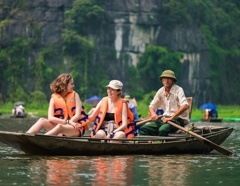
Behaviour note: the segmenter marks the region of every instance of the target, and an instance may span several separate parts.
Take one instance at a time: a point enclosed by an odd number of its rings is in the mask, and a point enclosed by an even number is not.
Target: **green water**
[[[11,185],[50,185],[63,186],[86,185],[99,186],[104,185],[143,186],[147,185],[154,186],[198,186],[207,185],[212,186],[217,185],[238,186],[240,181],[240,161],[239,157],[231,158],[225,156],[215,151],[206,155],[173,155],[151,156],[142,155],[132,156],[67,156],[30,156],[9,147],[0,142],[0,185],[6,186]],[[17,131],[25,131],[34,123],[36,119],[0,119],[0,130]],[[222,146],[226,147],[240,156],[240,123],[223,123],[220,125],[227,125],[235,128],[235,130]]]

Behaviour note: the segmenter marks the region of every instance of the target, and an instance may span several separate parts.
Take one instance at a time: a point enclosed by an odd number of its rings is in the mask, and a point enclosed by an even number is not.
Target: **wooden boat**
[[[80,137],[51,136],[40,134],[35,134],[37,135],[15,132],[0,131],[0,142],[24,152],[27,154],[42,155],[65,155],[69,156],[76,155],[84,156],[101,155],[137,155],[141,154],[150,155],[175,154],[199,154],[211,152],[213,149],[197,139],[189,135],[183,134],[172,134],[167,137],[153,136],[142,136],[136,137],[130,140],[128,139],[114,140],[112,139],[111,143],[105,139],[99,139],[87,137]],[[223,143],[233,131],[233,128],[225,127],[207,126],[209,127],[197,127],[196,132],[205,138],[219,145]]]
[[[27,113],[23,113],[25,114],[23,116],[13,115],[8,116],[11,118],[27,118]]]
[[[207,120],[206,119],[202,119],[201,121],[212,122],[222,122],[223,118],[211,118]]]

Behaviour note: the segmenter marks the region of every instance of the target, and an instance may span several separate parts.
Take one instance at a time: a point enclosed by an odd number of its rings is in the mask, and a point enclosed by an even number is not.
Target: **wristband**
[[[112,132],[110,134],[110,138],[113,138],[115,134],[116,133]]]

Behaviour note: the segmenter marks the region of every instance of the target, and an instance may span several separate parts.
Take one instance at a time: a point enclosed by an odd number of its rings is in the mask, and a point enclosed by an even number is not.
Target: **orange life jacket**
[[[67,120],[68,118],[72,118],[75,115],[76,109],[75,90],[67,95],[65,101],[63,98],[60,94],[55,93],[51,96],[54,100],[54,116],[59,118]],[[88,125],[88,115],[85,113],[83,105],[81,109],[81,114],[79,119],[77,122],[82,124],[83,127],[84,125],[85,130],[87,130],[89,129],[87,123]]]
[[[123,105],[125,102],[127,109],[127,117],[128,115],[127,122],[127,127],[128,128],[124,129],[124,133],[125,133],[127,138],[130,139],[136,136],[136,124],[134,121],[134,116],[130,109],[128,107],[128,103],[127,105],[126,101],[121,98],[116,102],[115,107],[115,112],[114,116],[115,120],[115,125],[116,123],[117,128],[122,125],[122,111]],[[108,106],[108,97],[106,97],[102,99],[102,102],[100,106],[100,110],[98,115],[95,120],[93,128],[91,133],[91,137],[94,137],[96,133],[101,127],[101,126],[103,123],[105,116],[107,112]]]

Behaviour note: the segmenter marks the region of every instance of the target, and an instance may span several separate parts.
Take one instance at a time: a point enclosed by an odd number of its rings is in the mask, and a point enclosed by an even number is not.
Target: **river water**
[[[143,186],[147,185],[152,186],[196,186],[209,185],[213,186],[217,185],[238,186],[240,182],[240,157],[227,157],[215,151],[209,154],[199,155],[165,155],[157,156],[145,155],[123,156],[39,156],[27,155],[8,146],[0,142],[0,185],[6,186],[11,185],[34,185],[49,186],[47,185],[66,186],[84,185],[97,186],[115,185],[122,186]],[[26,131],[37,119],[0,119],[0,130],[9,131]],[[240,156],[240,123],[234,123],[219,123],[216,125],[221,125],[234,127],[235,129],[231,136],[221,145]],[[215,125],[217,123],[210,123]]]

